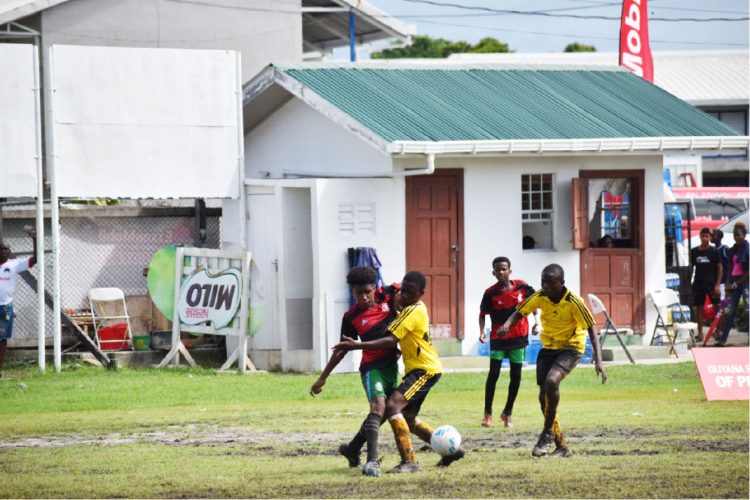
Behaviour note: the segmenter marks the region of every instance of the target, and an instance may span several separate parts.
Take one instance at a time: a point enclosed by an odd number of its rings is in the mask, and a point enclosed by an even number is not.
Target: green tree
[[[568,53],[573,52],[596,52],[595,46],[591,45],[587,45],[578,43],[577,41],[573,43],[569,44],[565,47],[564,52]]]
[[[481,39],[476,45],[472,46],[468,52],[475,53],[506,53],[510,52],[508,44],[501,42],[494,38],[490,37],[486,37]]]
[[[440,38],[434,39],[427,35],[418,35],[413,38],[411,46],[382,50],[371,55],[372,59],[424,58],[444,58],[454,53],[465,53],[469,52],[476,53],[505,52],[509,52],[508,45],[490,37],[481,39],[475,46],[465,41],[450,41]]]

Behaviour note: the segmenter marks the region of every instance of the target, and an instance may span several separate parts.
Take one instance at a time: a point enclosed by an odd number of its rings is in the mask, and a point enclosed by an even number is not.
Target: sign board
[[[231,336],[239,337],[238,347],[229,355],[221,370],[226,370],[237,360],[240,373],[245,373],[246,369],[256,370],[247,355],[248,307],[250,288],[250,254],[241,250],[232,251],[213,249],[177,247],[175,251],[174,270],[174,290],[180,290],[174,294],[171,349],[158,366],[162,367],[171,362],[178,365],[181,354],[191,366],[195,366],[195,362],[181,341],[181,332]]]
[[[188,325],[210,324],[218,330],[227,326],[235,317],[239,306],[242,287],[242,279],[241,272],[237,269],[231,268],[222,270],[214,275],[200,265],[182,284],[178,304],[178,312],[181,324]]]
[[[240,59],[239,53],[225,50],[210,50],[53,45],[50,49],[50,124],[58,196],[103,198],[237,198],[239,194],[239,169],[242,165],[243,147]]]
[[[692,353],[696,363],[707,400],[750,400],[750,349],[746,347],[728,347],[720,348],[712,347],[710,348],[693,348]]]
[[[35,46],[30,44],[22,44],[0,43],[0,113],[0,170],[2,174],[0,185],[0,197],[36,197],[38,193],[37,182],[37,115],[35,91]]]

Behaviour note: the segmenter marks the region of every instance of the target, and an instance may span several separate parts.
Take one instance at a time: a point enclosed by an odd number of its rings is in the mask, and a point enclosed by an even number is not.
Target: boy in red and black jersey
[[[348,337],[356,341],[358,338],[363,342],[380,339],[388,334],[386,328],[395,317],[396,313],[393,300],[399,289],[397,283],[389,286],[375,290],[373,304],[368,307],[358,303],[351,307],[344,315],[342,320],[341,337]],[[396,348],[380,350],[363,350],[359,371],[364,376],[370,369],[386,366],[395,365],[400,357],[400,351]]]
[[[367,443],[367,462],[363,469],[363,475],[380,476],[377,445],[380,426],[384,419],[387,399],[398,386],[398,369],[397,362],[401,353],[395,346],[387,349],[363,351],[360,367],[361,378],[370,406],[370,412],[362,424],[361,428],[348,445],[340,445],[339,452],[347,458],[351,467],[360,466],[360,451],[365,442]],[[401,287],[396,284],[376,289],[377,273],[372,267],[358,266],[351,269],[347,277],[347,283],[351,286],[356,302],[342,317],[341,339],[349,338],[355,340],[359,338],[362,342],[377,340],[389,335],[387,328],[396,315],[396,305],[395,298]],[[336,349],[333,353],[327,365],[310,390],[311,396],[320,393],[330,373],[346,355],[347,351]]]
[[[510,280],[511,266],[509,259],[505,257],[498,257],[493,260],[493,274],[498,281],[485,291],[481,302],[479,318],[480,342],[486,342],[485,325],[485,316],[490,315],[491,321],[490,346],[490,368],[485,387],[485,408],[482,426],[487,427],[492,426],[492,408],[497,381],[499,377],[503,359],[508,358],[510,366],[510,380],[506,404],[501,416],[505,427],[513,427],[513,422],[511,417],[514,403],[520,386],[523,362],[525,358],[525,348],[528,344],[528,323],[525,317],[501,338],[499,330],[520,304],[529,296],[534,293],[534,289],[522,280]]]

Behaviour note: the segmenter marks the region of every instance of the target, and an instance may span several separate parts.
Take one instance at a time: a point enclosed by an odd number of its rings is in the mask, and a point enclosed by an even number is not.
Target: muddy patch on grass
[[[348,442],[353,435],[348,433],[276,432],[240,427],[223,427],[216,425],[195,424],[184,426],[170,426],[163,429],[146,432],[122,433],[109,433],[98,436],[87,434],[28,438],[0,441],[0,449],[25,448],[49,448],[73,446],[107,446],[151,444],[198,447],[225,447],[227,455],[242,455],[256,451],[275,456],[300,457],[321,455],[338,456],[338,445]],[[736,437],[723,439],[715,438],[709,441],[699,441],[687,439],[672,432],[641,428],[619,429],[598,429],[566,432],[566,436],[576,454],[600,456],[633,455],[656,455],[669,451],[738,452],[748,453],[748,440],[737,440],[735,432],[741,435],[748,431],[739,428],[723,430]],[[469,451],[478,452],[505,449],[523,449],[532,447],[538,438],[537,433],[525,432],[504,433],[503,435],[474,437],[467,431],[463,446]],[[380,448],[383,453],[397,453],[391,434],[385,431],[381,433]],[[429,451],[429,447],[414,437],[415,448],[421,451]],[[632,447],[628,449],[622,449],[624,444]]]

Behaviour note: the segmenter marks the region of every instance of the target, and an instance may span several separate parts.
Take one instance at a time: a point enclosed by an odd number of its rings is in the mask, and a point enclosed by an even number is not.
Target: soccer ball
[[[454,453],[460,448],[462,441],[460,433],[452,425],[443,425],[434,430],[430,439],[430,444],[434,451],[435,451],[442,456],[450,455]]]

